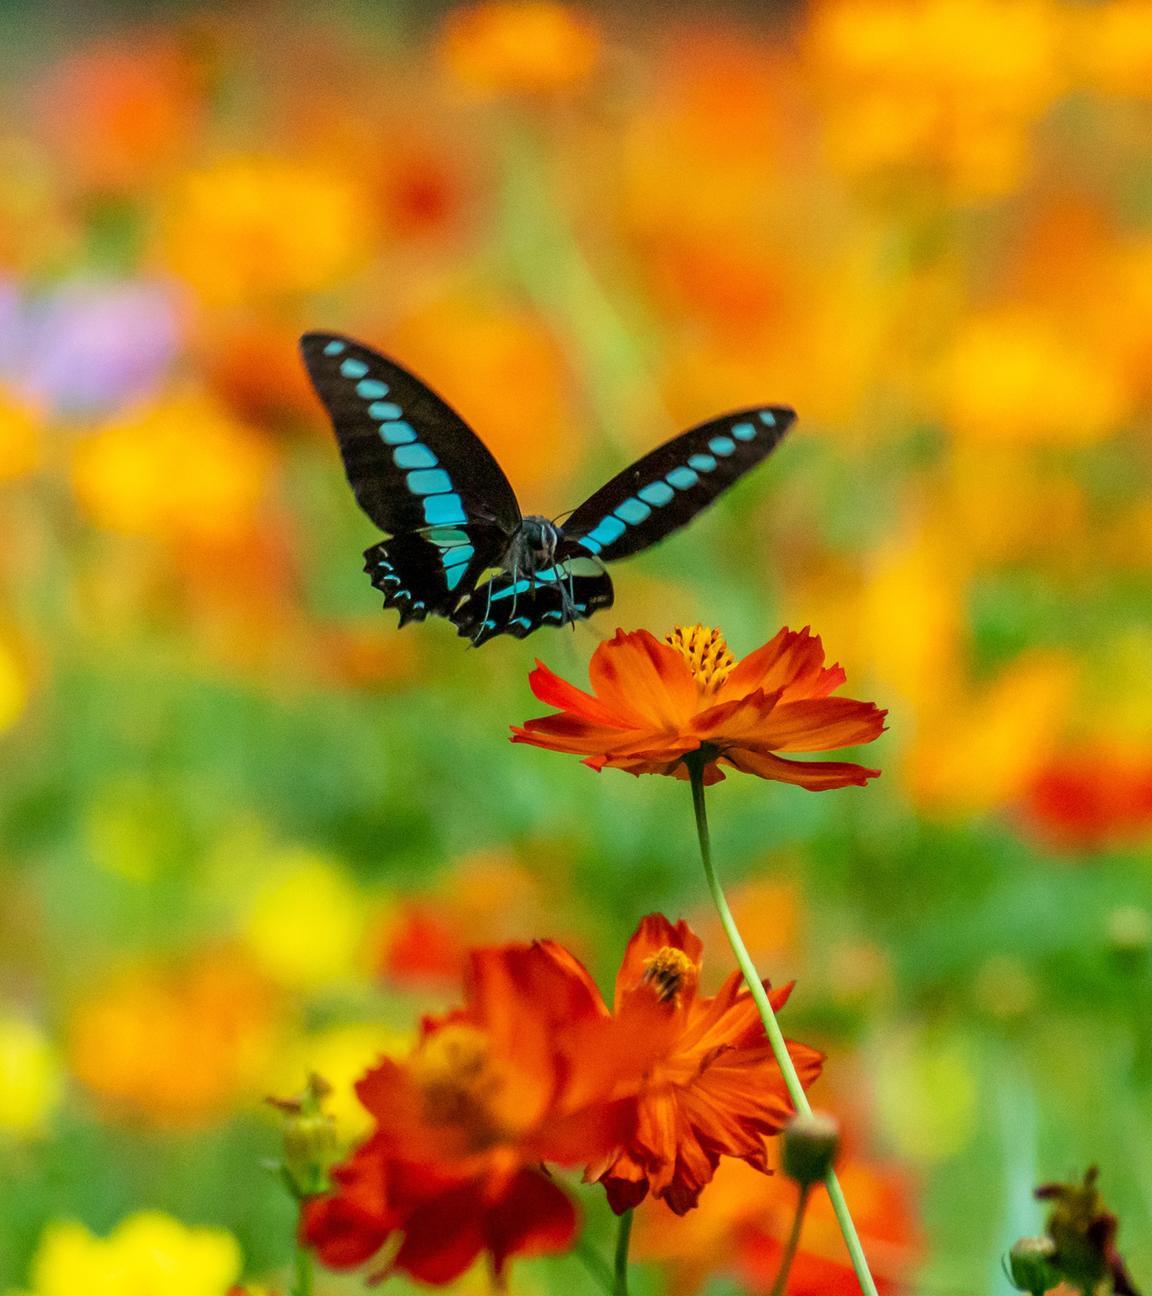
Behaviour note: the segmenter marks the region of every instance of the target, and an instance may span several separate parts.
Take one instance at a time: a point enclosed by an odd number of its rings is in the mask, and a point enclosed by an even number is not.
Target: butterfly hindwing
[[[794,411],[786,407],[761,407],[733,413],[700,425],[663,444],[617,475],[573,512],[564,525],[567,555],[589,554],[607,562],[642,550],[684,525],[772,451],[795,419]]]
[[[510,537],[521,523],[520,509],[510,484],[489,450],[456,412],[413,374],[361,343],[330,333],[308,333],[300,340],[303,358],[313,384],[332,420],[349,481],[362,510],[384,531],[395,534],[432,527],[459,528],[474,523],[493,525]]]
[[[522,639],[543,625],[559,626],[584,619],[595,611],[612,605],[614,595],[610,576],[603,571],[589,575],[572,573],[562,564],[533,578],[501,572],[472,592],[451,617],[460,634],[471,639],[476,647],[502,632]]]
[[[452,528],[431,528],[422,533],[404,533],[372,546],[365,551],[365,568],[374,586],[384,594],[384,606],[399,609],[401,626],[412,620],[423,620],[429,615],[449,616],[464,594],[470,590],[483,571],[497,562],[504,545],[503,537],[495,528],[476,526],[467,530]]]

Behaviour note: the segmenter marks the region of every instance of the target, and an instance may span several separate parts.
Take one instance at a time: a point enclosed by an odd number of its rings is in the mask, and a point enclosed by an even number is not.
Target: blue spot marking
[[[726,457],[732,454],[735,450],[735,443],[730,437],[724,436],[718,436],[711,439],[708,444],[710,449],[714,454],[722,457]]]
[[[661,507],[670,502],[675,496],[675,491],[663,481],[658,481],[644,487],[637,492],[638,496],[652,506]]]
[[[610,515],[601,520],[599,524],[590,532],[587,538],[593,540],[602,547],[608,546],[625,533],[626,525],[616,517]]]
[[[495,620],[488,619],[481,623],[481,630],[490,629],[494,629],[496,625]]]
[[[666,481],[679,490],[686,490],[694,486],[699,480],[698,474],[690,468],[684,467],[679,467],[666,474]]]
[[[459,496],[453,493],[432,496],[424,499],[423,504],[425,519],[431,525],[448,525],[467,522],[467,518]]]
[[[578,541],[579,545],[589,551],[591,554],[596,555],[601,551],[602,545],[589,536],[585,536]]]
[[[463,545],[450,550],[442,555],[441,560],[444,567],[467,566],[475,555],[475,549],[469,545]]]
[[[526,592],[531,587],[531,582],[525,578],[492,594],[491,599],[494,602],[501,599],[511,597]]]
[[[745,422],[734,425],[731,429],[731,435],[741,442],[750,442],[757,436],[757,429],[752,423]],[[775,419],[769,414],[766,420],[763,413],[760,418],[772,425]]]
[[[357,384],[357,392],[364,400],[374,400],[385,397],[389,391],[389,387],[382,382],[372,379],[365,379]],[[346,360],[345,365],[349,364]]]
[[[770,411],[762,411],[759,415],[759,420],[767,426],[772,427],[776,426],[776,420],[774,414]]]
[[[614,515],[626,523],[636,525],[651,516],[652,509],[640,500],[635,498],[629,498],[621,503],[614,511]]]
[[[323,350],[324,354],[331,356],[335,356],[341,354],[346,348],[346,344],[338,340],[332,340],[326,344]]]
[[[553,583],[567,578],[568,572],[566,567],[552,567],[550,568],[541,570],[535,573],[535,578],[538,583]]]
[[[561,610],[553,609],[543,613],[543,619],[556,621],[558,623],[562,622],[564,618],[564,612]]]
[[[452,492],[452,484],[448,475],[444,470],[437,468],[410,472],[406,479],[406,484],[409,491],[419,495],[434,495]]]
[[[381,437],[387,444],[397,445],[415,442],[417,438],[416,432],[407,422],[401,421],[381,423],[379,431]]]
[[[376,401],[369,405],[368,413],[371,418],[380,421],[399,419],[403,412],[399,405],[383,401]]]
[[[383,582],[390,582],[400,584],[400,578],[389,571],[380,578]]]
[[[462,580],[467,569],[467,564],[458,566],[445,568],[445,580],[446,586],[449,591],[455,590]]]
[[[698,454],[693,454],[688,461],[689,465],[698,472],[707,473],[714,471],[717,466],[717,461],[712,455]]]
[[[341,362],[340,371],[343,376],[350,379],[357,379],[362,378],[369,372],[369,365],[358,359],[350,357]]]
[[[509,625],[520,625],[527,629],[531,626],[531,619],[526,616],[518,616],[510,621]]]
[[[393,461],[398,468],[408,470],[435,467],[438,463],[437,458],[433,452],[421,443],[401,445],[393,451]]]
[[[467,544],[470,538],[466,531],[448,528],[438,528],[429,531],[426,538],[431,542],[439,546],[453,546]]]

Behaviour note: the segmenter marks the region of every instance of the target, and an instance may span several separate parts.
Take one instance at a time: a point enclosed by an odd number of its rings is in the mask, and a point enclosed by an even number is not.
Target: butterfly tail
[[[417,536],[399,536],[372,546],[364,552],[365,570],[374,586],[384,595],[384,608],[396,608],[399,613],[398,627],[402,627],[411,621],[422,621],[430,614],[445,615],[457,599],[446,597],[442,585],[428,579],[425,573],[438,570],[425,563],[413,561],[412,544],[425,545]]]

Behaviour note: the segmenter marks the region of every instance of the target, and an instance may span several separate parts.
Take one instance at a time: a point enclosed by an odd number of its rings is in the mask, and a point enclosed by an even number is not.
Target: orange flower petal
[[[683,727],[699,706],[699,690],[682,655],[644,629],[629,633],[619,630],[614,639],[600,645],[593,655],[589,669],[591,683],[596,696],[629,725],[639,728],[675,731]]]
[[[879,776],[881,771],[846,762],[799,762],[744,748],[727,750],[723,758],[736,769],[764,778],[796,785],[812,791],[833,789],[852,785],[864,786],[868,780]]]
[[[832,697],[780,703],[765,720],[756,744],[778,751],[822,751],[874,741],[884,729],[884,722],[887,712],[872,704],[847,698]]]
[[[601,701],[559,677],[537,659],[535,668],[529,675],[529,686],[538,700],[596,724],[614,728],[621,726],[619,715]]]

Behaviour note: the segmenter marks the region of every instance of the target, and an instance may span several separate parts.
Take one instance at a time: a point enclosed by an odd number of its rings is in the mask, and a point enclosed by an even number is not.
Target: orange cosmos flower
[[[613,1210],[620,1213],[637,1205],[650,1192],[681,1216],[695,1206],[723,1156],[739,1158],[767,1174],[769,1170],[764,1137],[778,1133],[794,1112],[754,1003],[738,971],[729,976],[715,997],[697,993],[703,944],[683,920],[675,925],[658,913],[644,918],[629,944],[616,981],[615,1014],[622,1049],[631,1048],[644,1072],[635,1133],[626,1143],[587,1169],[586,1179],[603,1183]],[[804,1045],[789,1042],[788,1047],[805,1089],[818,1077],[823,1055]],[[789,998],[790,985],[769,994],[777,1011]]]
[[[445,25],[441,51],[446,68],[461,84],[483,95],[555,93],[579,85],[593,72],[600,55],[600,35],[591,14],[550,0],[490,0],[450,13]]]
[[[426,1283],[449,1283],[485,1251],[499,1274],[510,1256],[562,1251],[571,1243],[577,1228],[575,1209],[565,1193],[539,1170],[543,1161],[571,1164],[606,1155],[628,1137],[635,1122],[635,1100],[620,1083],[617,1051],[608,1045],[614,1026],[585,968],[557,944],[542,942],[473,952],[464,1009],[426,1022],[421,1039],[406,1062],[383,1059],[359,1081],[356,1093],[375,1121],[373,1133],[334,1174],[335,1194],[308,1205],[302,1236],[332,1268],[352,1268],[370,1260],[395,1233],[403,1236],[385,1272],[402,1271]]]
[[[573,687],[539,662],[529,681],[536,697],[562,710],[513,729],[513,741],[585,756],[584,763],[597,770],[609,765],[635,774],[656,773],[688,778],[683,758],[698,751],[706,758],[705,783],[723,780],[722,764],[763,777],[817,790],[862,784],[880,772],[850,762],[799,762],[783,758],[776,752],[821,751],[872,741],[883,731],[885,712],[871,703],[830,696],[846,679],[841,666],[824,667],[824,650],[819,636],[782,629],[773,640],[737,663],[719,631],[699,626],[676,628],[662,643],[647,631],[621,632],[597,648],[590,663],[591,695]]]

